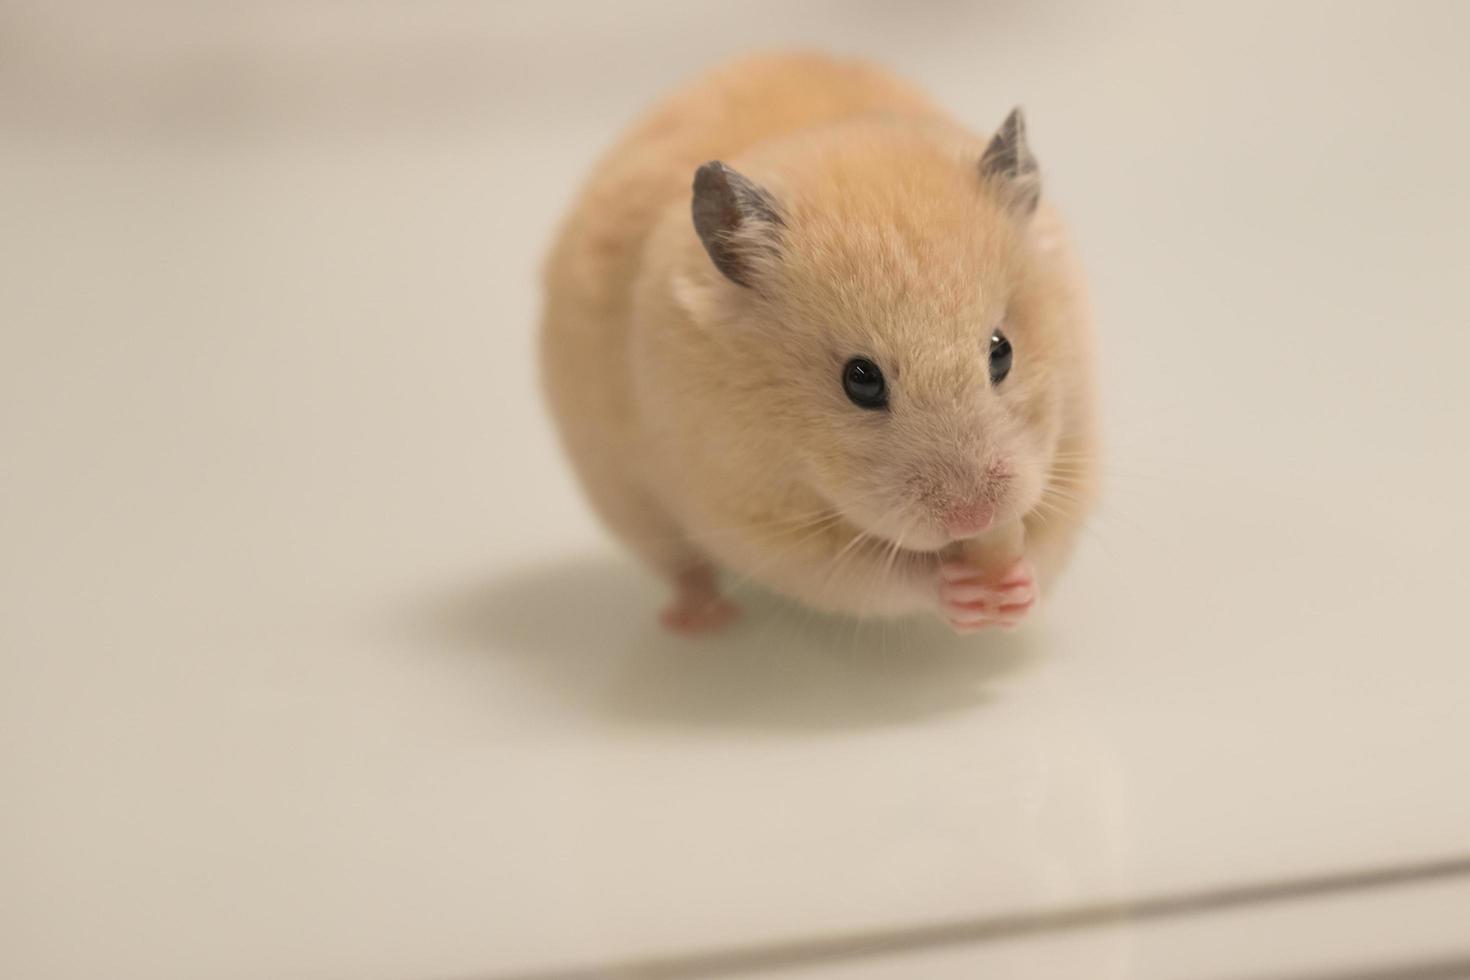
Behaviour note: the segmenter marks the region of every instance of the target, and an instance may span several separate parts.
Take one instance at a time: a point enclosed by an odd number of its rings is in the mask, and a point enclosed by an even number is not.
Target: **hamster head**
[[[899,546],[930,551],[1022,517],[1040,502],[1061,426],[1056,374],[1066,340],[1047,314],[1047,277],[1032,228],[1041,186],[1018,109],[987,145],[937,120],[852,122],[771,146],[740,164],[750,177],[718,161],[703,165],[694,177],[693,222],[700,244],[674,291],[702,339],[727,368],[710,397],[728,398],[753,431],[742,440],[865,532]]]

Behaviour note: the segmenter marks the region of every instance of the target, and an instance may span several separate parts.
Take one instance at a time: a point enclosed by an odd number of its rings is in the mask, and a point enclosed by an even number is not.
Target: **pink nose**
[[[983,532],[991,526],[994,516],[993,506],[987,502],[980,501],[957,506],[949,510],[944,516],[944,526],[951,536],[957,538],[969,537]]]

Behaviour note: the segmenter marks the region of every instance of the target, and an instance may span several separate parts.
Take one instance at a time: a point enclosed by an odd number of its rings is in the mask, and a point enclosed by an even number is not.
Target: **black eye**
[[[843,384],[846,394],[853,403],[865,409],[878,409],[885,408],[887,404],[887,392],[885,380],[878,366],[868,359],[859,357],[848,361],[843,370]]]
[[[989,359],[989,373],[992,384],[998,384],[1007,376],[1011,369],[1013,358],[1012,346],[1004,334],[997,330],[992,336],[990,344]]]

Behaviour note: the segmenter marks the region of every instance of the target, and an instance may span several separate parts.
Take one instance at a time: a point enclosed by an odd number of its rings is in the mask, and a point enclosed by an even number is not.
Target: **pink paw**
[[[695,600],[679,597],[660,613],[660,622],[666,628],[675,633],[692,636],[715,632],[727,625],[739,616],[739,607],[724,598],[718,596]]]
[[[964,561],[947,561],[941,565],[939,593],[941,614],[957,633],[971,633],[992,626],[1008,629],[1017,628],[1039,599],[1039,592],[1029,564],[1022,558],[998,572],[979,569]]]
[[[659,622],[670,631],[684,635],[696,635],[714,632],[722,628],[739,616],[739,608],[719,594],[718,587],[714,574],[707,568],[700,566],[680,575],[676,581],[676,597],[661,613]]]

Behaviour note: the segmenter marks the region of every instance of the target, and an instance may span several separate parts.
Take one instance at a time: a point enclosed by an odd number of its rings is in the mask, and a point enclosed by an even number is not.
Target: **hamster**
[[[559,231],[545,266],[541,354],[543,382],[560,437],[589,500],[609,529],[670,585],[673,597],[660,619],[672,630],[691,633],[720,628],[739,611],[721,592],[721,576],[758,583],[817,608],[864,616],[937,615],[959,632],[1020,625],[1061,567],[1095,496],[1096,444],[1090,321],[1077,262],[1057,214],[1046,204],[1019,108],[987,140],[959,126],[916,89],[874,65],[813,54],[773,54],[740,59],[690,83],[636,122],[598,163]]]

